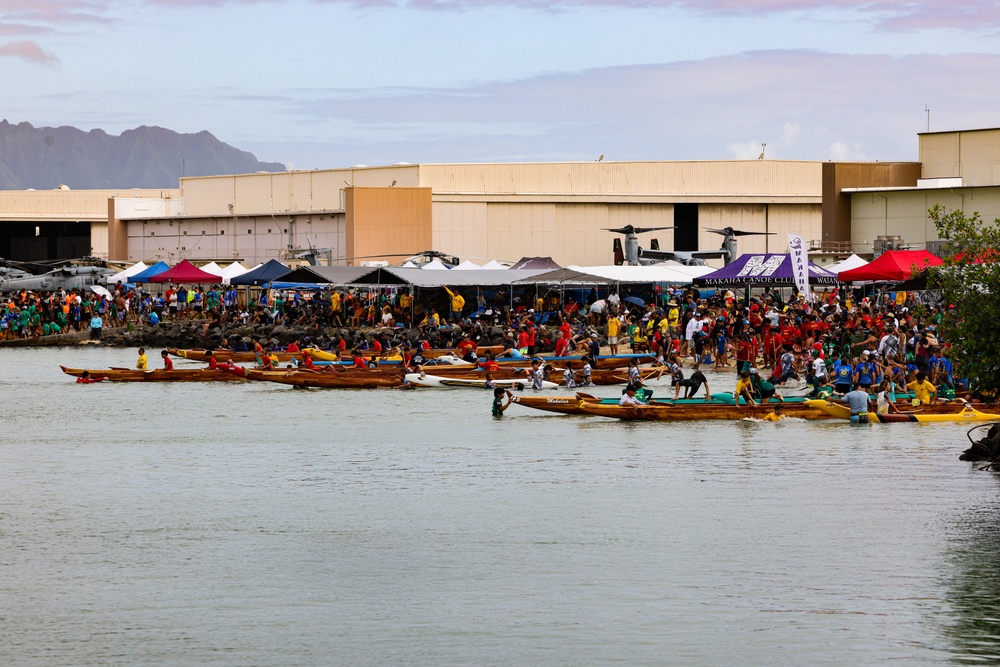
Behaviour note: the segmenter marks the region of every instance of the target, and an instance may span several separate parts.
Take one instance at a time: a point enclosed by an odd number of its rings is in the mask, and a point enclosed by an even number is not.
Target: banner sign
[[[808,282],[808,259],[804,241],[801,236],[788,232],[788,241],[794,279],[796,287],[800,294],[808,301],[812,302],[812,296],[809,291]]]

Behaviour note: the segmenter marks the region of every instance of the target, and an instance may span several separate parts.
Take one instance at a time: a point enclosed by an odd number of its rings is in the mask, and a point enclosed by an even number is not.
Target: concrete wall
[[[852,241],[857,252],[872,252],[873,242],[879,235],[902,236],[903,243],[915,248],[923,248],[926,242],[938,239],[937,231],[927,212],[937,203],[949,210],[960,209],[968,213],[979,212],[984,219],[990,221],[1000,218],[1000,187],[982,188],[930,189],[923,188],[903,191],[869,192],[856,193],[851,196],[853,228]]]
[[[1000,129],[976,130],[919,134],[919,157],[922,164],[922,178],[938,178],[961,177],[963,186],[979,186],[1000,185]]]

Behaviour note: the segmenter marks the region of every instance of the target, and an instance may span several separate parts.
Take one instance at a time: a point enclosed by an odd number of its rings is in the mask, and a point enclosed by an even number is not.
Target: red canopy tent
[[[206,272],[196,267],[187,260],[183,260],[172,268],[148,278],[148,282],[153,283],[221,283],[222,281],[221,276]]]
[[[898,251],[890,250],[882,254],[867,265],[839,273],[837,278],[841,282],[887,281],[899,281],[909,279],[914,271],[914,265],[919,271],[928,266],[937,266],[944,263],[942,259],[925,250]]]

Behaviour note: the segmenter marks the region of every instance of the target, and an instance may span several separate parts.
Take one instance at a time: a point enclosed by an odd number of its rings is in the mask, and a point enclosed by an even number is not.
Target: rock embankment
[[[312,326],[261,325],[234,325],[211,328],[203,321],[163,321],[156,325],[105,329],[100,344],[113,347],[180,348],[219,347],[226,340],[231,347],[239,338],[249,345],[255,340],[283,347],[295,341],[326,347],[343,338],[351,348],[378,335],[391,347],[402,343],[404,336],[411,342],[417,341],[421,335],[417,329],[385,328],[324,328]],[[448,331],[429,331],[427,338],[432,348],[454,347],[461,340],[462,330]],[[486,327],[471,334],[479,345],[500,345],[503,341],[503,329],[499,327]]]

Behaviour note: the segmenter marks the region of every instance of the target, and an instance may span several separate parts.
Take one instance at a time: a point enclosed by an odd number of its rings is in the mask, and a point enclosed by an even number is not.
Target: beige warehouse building
[[[968,214],[978,211],[984,220],[993,221],[1000,218],[1000,128],[943,132],[931,132],[918,135],[921,177],[915,185],[903,187],[859,187],[845,191],[851,202],[851,242],[857,253],[872,253],[883,249],[888,241],[896,247],[938,249],[940,244],[936,229],[927,211],[937,204],[949,210],[961,210]]]
[[[291,260],[313,246],[333,264],[356,265],[373,259],[399,263],[401,257],[432,249],[475,261],[549,255],[561,264],[598,265],[613,262],[613,239],[622,237],[606,230],[628,226],[673,228],[640,235],[640,244],[648,249],[655,238],[662,250],[710,250],[719,248],[722,238],[706,230],[726,227],[774,235],[740,237],[740,252],[786,251],[786,232],[796,232],[834,259],[852,251],[854,208],[850,188],[915,188],[921,175],[920,163],[843,163],[808,161],[754,160],[750,161],[541,163],[535,164],[429,164],[185,178],[177,190],[8,192],[0,194],[0,256],[16,259],[42,259],[90,254],[118,261],[242,261]],[[72,220],[74,244],[64,247],[31,239],[60,237],[57,225]]]
[[[109,248],[127,248],[125,260],[242,260],[252,262],[292,259],[310,246],[324,249],[331,263],[352,265],[371,260],[399,261],[400,257],[431,249],[474,260],[515,260],[526,255],[548,255],[561,264],[610,264],[613,260],[613,229],[628,226],[674,228],[640,235],[640,244],[648,248],[654,237],[662,250],[702,250],[719,248],[721,237],[706,230],[726,227],[775,234],[740,238],[740,251],[785,251],[788,231],[798,233],[819,248],[849,252],[851,206],[841,199],[840,189],[852,186],[915,185],[920,172],[917,163],[847,163],[756,160],[748,161],[402,165],[331,170],[181,179],[179,195],[161,202],[155,216],[143,211],[151,202],[117,198],[109,227]]]

